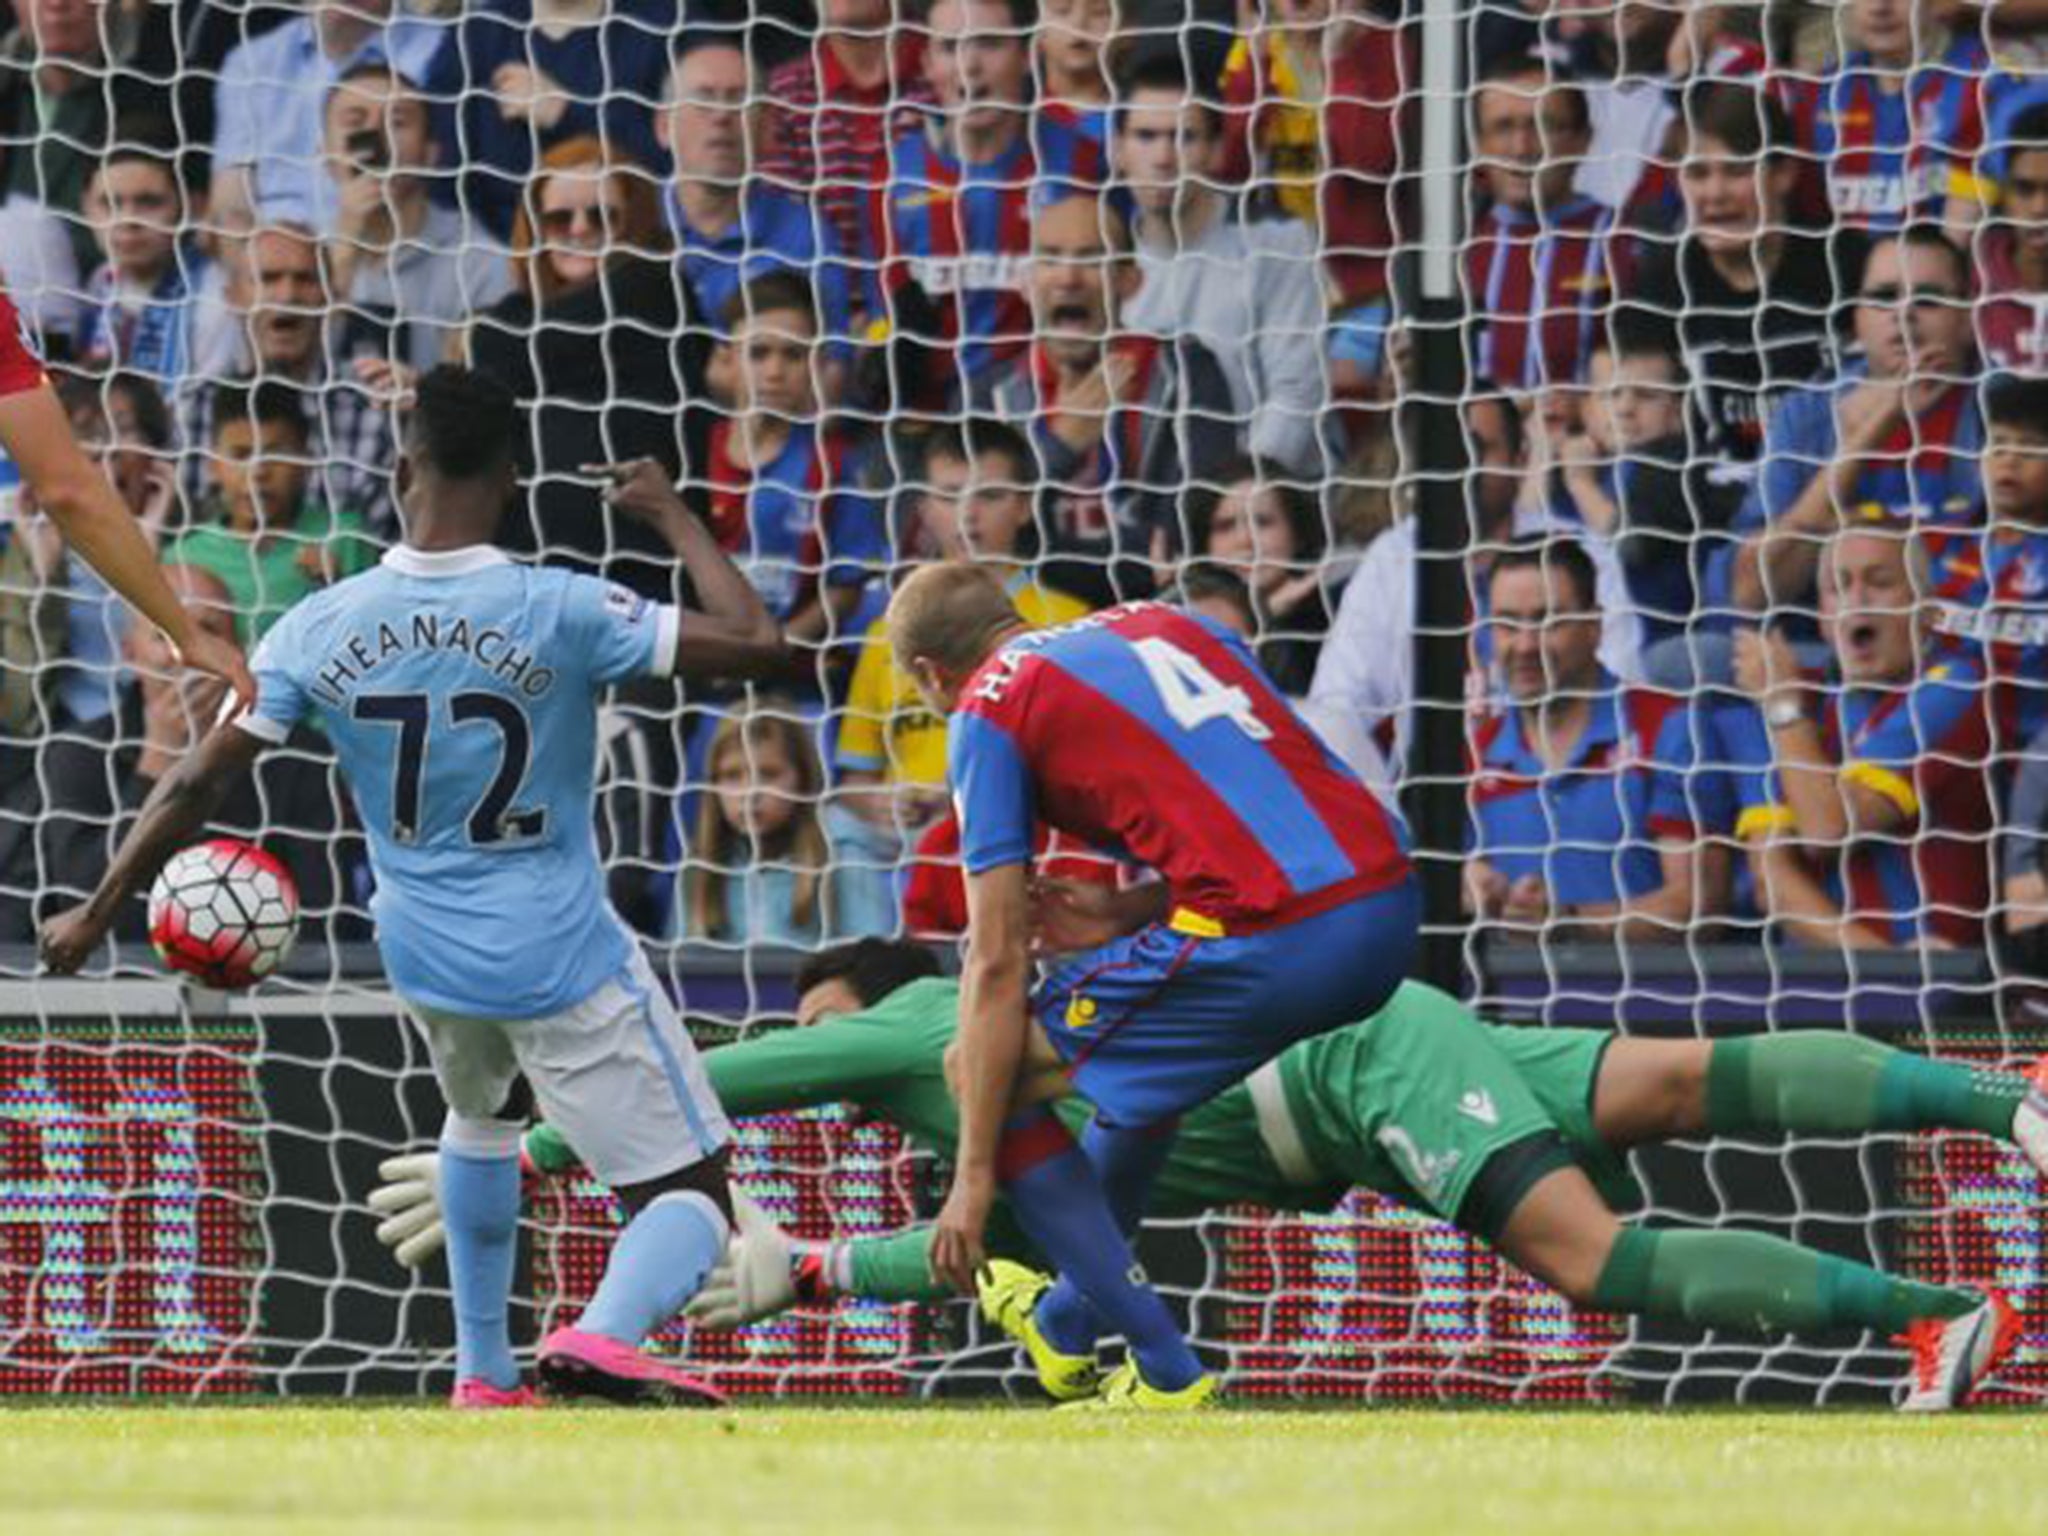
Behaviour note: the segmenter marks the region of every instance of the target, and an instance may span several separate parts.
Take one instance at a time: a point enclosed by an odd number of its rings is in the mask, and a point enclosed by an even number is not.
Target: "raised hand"
[[[616,463],[581,465],[581,472],[607,481],[603,496],[609,506],[648,525],[659,528],[671,517],[688,511],[668,472],[658,460],[647,457]]]

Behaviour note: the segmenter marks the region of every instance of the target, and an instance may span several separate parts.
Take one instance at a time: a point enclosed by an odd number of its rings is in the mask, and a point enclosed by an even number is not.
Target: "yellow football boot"
[[[1091,1399],[1067,1404],[1066,1408],[1083,1411],[1128,1412],[1189,1412],[1213,1407],[1221,1384],[1214,1374],[1206,1373],[1182,1389],[1168,1391],[1156,1388],[1145,1382],[1134,1361],[1127,1361],[1103,1379],[1099,1393]]]
[[[991,1259],[976,1283],[981,1310],[988,1320],[1023,1347],[1045,1392],[1057,1402],[1070,1403],[1094,1397],[1103,1383],[1095,1354],[1075,1355],[1059,1351],[1040,1332],[1033,1317],[1038,1300],[1053,1282],[1049,1276],[1009,1260]]]

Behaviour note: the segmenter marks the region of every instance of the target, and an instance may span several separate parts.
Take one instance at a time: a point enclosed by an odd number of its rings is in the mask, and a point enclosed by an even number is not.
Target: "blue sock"
[[[1134,1238],[1148,1203],[1151,1187],[1172,1149],[1178,1120],[1137,1128],[1110,1126],[1097,1118],[1084,1129],[1080,1146],[1096,1171],[1117,1224],[1126,1235]],[[1060,1350],[1072,1354],[1090,1353],[1104,1328],[1100,1318],[1068,1276],[1063,1275],[1041,1298],[1033,1316],[1042,1334]]]
[[[1093,1166],[1047,1107],[1037,1106],[1016,1115],[1005,1125],[999,1149],[999,1170],[1005,1191],[1028,1236],[1103,1320],[1105,1326],[1123,1334],[1148,1384],[1166,1391],[1185,1387],[1203,1374],[1203,1368],[1162,1301],[1149,1286],[1113,1216]]]
[[[482,1156],[449,1148],[444,1141],[441,1152],[440,1191],[456,1322],[458,1378],[483,1380],[503,1390],[518,1386],[519,1369],[512,1353],[509,1332],[509,1300],[515,1271],[521,1180],[518,1156]]]
[[[1135,1234],[1148,1206],[1151,1188],[1172,1151],[1178,1127],[1177,1118],[1143,1127],[1123,1127],[1104,1124],[1099,1118],[1087,1124],[1079,1144],[1096,1171],[1118,1226],[1127,1234]]]
[[[729,1227],[722,1212],[703,1193],[679,1191],[659,1196],[630,1222],[614,1247],[598,1290],[576,1326],[635,1347],[640,1344],[693,1297],[724,1249]]]

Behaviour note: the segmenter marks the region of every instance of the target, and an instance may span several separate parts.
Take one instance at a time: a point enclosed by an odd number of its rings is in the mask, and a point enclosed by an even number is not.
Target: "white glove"
[[[446,1237],[439,1196],[439,1154],[426,1152],[388,1158],[378,1166],[383,1183],[370,1193],[367,1204],[386,1218],[375,1229],[377,1241],[392,1249],[397,1260],[406,1267],[420,1267],[444,1246]]]
[[[795,1244],[762,1209],[736,1187],[732,1191],[737,1226],[726,1253],[685,1308],[685,1315],[696,1324],[719,1329],[736,1328],[778,1314],[797,1303],[792,1267]]]

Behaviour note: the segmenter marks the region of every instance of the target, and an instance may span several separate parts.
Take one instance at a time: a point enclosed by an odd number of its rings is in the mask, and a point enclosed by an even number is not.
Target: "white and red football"
[[[165,864],[149,894],[148,916],[150,940],[166,968],[192,976],[209,989],[229,990],[245,989],[273,972],[289,952],[298,932],[299,897],[291,874],[276,858],[257,847],[230,839],[216,839],[182,850]]]

